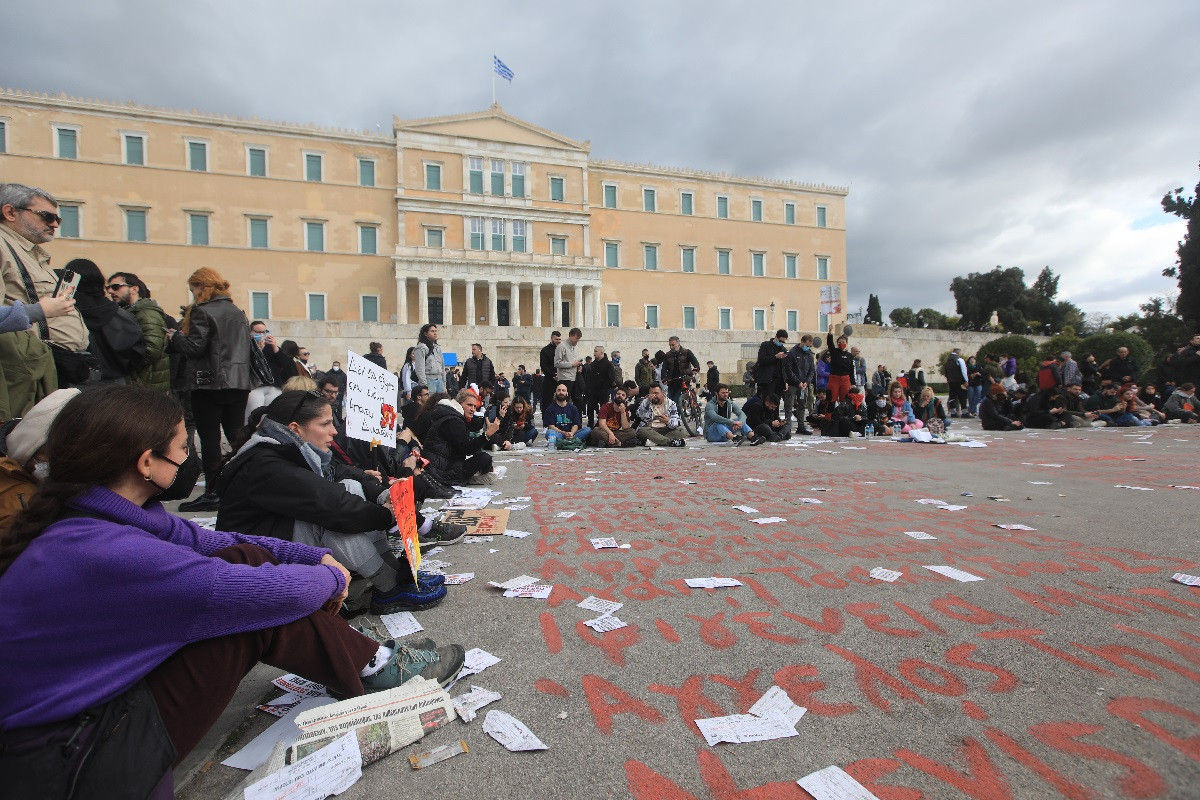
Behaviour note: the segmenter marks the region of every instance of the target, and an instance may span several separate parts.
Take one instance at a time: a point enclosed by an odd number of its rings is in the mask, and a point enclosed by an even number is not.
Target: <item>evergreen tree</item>
[[[866,324],[881,325],[883,318],[880,302],[878,296],[870,293],[866,315],[863,321]]]
[[[1186,220],[1188,224],[1183,240],[1179,242],[1177,264],[1162,271],[1164,276],[1178,278],[1179,295],[1176,301],[1176,309],[1191,331],[1200,330],[1200,182],[1198,182],[1192,198],[1184,198],[1182,186],[1163,197],[1161,203],[1164,211]]]

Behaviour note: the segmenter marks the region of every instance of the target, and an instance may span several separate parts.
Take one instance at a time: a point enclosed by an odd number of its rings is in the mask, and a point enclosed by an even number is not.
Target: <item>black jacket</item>
[[[557,372],[554,361],[556,346],[552,343],[546,345],[540,350],[539,365],[543,376],[547,377],[553,382]]]
[[[461,375],[461,385],[466,386],[472,383],[480,387],[485,383],[490,383],[495,387],[496,373],[493,363],[490,358],[485,355],[478,359],[473,357],[466,359],[462,366]]]
[[[693,370],[698,370],[700,366],[698,359],[689,349],[681,347],[678,351],[669,350],[664,354],[662,370],[662,380],[670,384],[680,385],[683,379],[692,374]]]
[[[1114,357],[1105,363],[1101,370],[1101,376],[1110,379],[1119,384],[1123,383],[1126,376],[1130,377],[1133,381],[1137,381],[1139,374],[1139,369],[1134,357],[1131,355],[1124,359]]]
[[[428,426],[421,440],[424,446],[423,455],[430,463],[428,469],[438,480],[447,483],[458,483],[464,478],[463,461],[478,451],[487,443],[481,435],[471,435],[462,409],[443,400],[418,418],[418,422]]]
[[[756,363],[755,374],[756,382],[760,388],[765,388],[775,391],[781,390],[785,381],[784,376],[783,359],[777,358],[776,353],[786,353],[785,349],[778,344],[773,337],[760,344]]]
[[[784,377],[787,384],[797,386],[801,383],[807,383],[807,391],[811,393],[815,389],[816,375],[815,356],[812,351],[805,352],[802,345],[798,344],[789,349],[788,356],[784,361]]]
[[[76,297],[77,307],[89,332],[89,351],[99,359],[102,379],[111,379],[131,376],[144,365],[146,354],[146,345],[140,324],[130,311],[123,309],[116,303],[106,298],[94,297],[79,293]]]
[[[302,520],[342,533],[350,534],[389,529],[395,522],[391,512],[385,507],[372,502],[385,488],[381,484],[354,467],[332,461],[333,481],[312,472],[297,445],[260,442],[225,466],[217,480],[217,492],[222,497],[216,526],[220,530],[292,540],[294,521]],[[367,501],[350,493],[337,481],[347,478],[358,481],[363,487]]]
[[[171,338],[170,349],[185,356],[185,389],[192,390],[236,389],[249,391],[259,385],[251,374],[249,360],[250,334],[249,323],[244,313],[226,295],[192,306],[189,333],[178,332]]]
[[[366,360],[385,370],[387,369],[387,362],[385,357],[380,353],[370,353],[362,357]]]
[[[583,372],[588,394],[595,397],[606,397],[609,391],[616,383],[615,372],[611,360],[606,356],[585,365]]]
[[[830,376],[852,376],[855,372],[854,358],[848,349],[837,348],[832,332],[827,332],[827,344],[830,355]]]

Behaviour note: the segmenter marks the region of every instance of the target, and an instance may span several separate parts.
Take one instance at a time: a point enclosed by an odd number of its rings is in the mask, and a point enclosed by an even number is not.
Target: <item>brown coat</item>
[[[37,489],[37,483],[21,466],[18,462],[9,457],[2,457],[0,461],[0,532],[8,532],[16,515],[27,507]]]

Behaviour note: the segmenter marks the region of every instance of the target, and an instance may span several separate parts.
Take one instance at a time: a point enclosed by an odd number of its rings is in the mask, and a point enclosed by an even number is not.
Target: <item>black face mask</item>
[[[161,487],[151,479],[150,483],[160,490],[154,499],[163,502],[186,499],[190,496],[196,485],[202,470],[200,461],[195,452],[191,451],[183,463],[178,463],[158,453],[152,453],[157,457],[178,467],[174,480],[166,487]]]

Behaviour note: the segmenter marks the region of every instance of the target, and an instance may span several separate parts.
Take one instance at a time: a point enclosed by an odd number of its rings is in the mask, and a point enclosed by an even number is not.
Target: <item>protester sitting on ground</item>
[[[452,399],[440,400],[418,418],[419,423],[428,415],[428,429],[421,439],[424,457],[430,462],[426,470],[439,483],[450,485],[460,485],[477,475],[486,475],[492,472],[492,456],[485,449],[489,443],[487,439],[499,430],[500,424],[498,420],[485,423],[481,431],[469,431],[469,424],[479,407],[479,397],[471,389],[463,389]]]
[[[838,422],[839,416],[839,405],[833,398],[833,390],[825,389],[821,394],[812,414],[808,417],[808,421],[813,428],[825,436],[839,436],[841,427]]]
[[[81,391],[73,388],[56,390],[39,402],[9,430],[4,444],[7,456],[0,459],[0,534],[8,530],[15,515],[29,506],[39,484],[48,477],[50,464],[47,443],[51,426],[65,405]]]
[[[650,387],[647,395],[638,406],[637,415],[641,423],[635,433],[645,446],[655,445],[659,446],[684,447],[687,434],[682,425],[681,420],[676,404],[667,397],[660,385],[655,384]]]
[[[980,407],[980,420],[984,430],[995,431],[1007,431],[1023,429],[1023,424],[1016,419],[1008,393],[1001,384],[994,384],[989,387],[988,393]]]
[[[1085,410],[1083,404],[1082,387],[1079,382],[1072,382],[1063,387],[1051,401],[1051,405],[1063,408],[1063,414],[1058,418],[1065,423],[1067,427],[1076,428],[1103,427],[1105,423],[1099,420],[1099,414]]]
[[[1163,409],[1168,420],[1179,420],[1185,423],[1195,423],[1200,421],[1200,414],[1196,412],[1197,405],[1195,394],[1195,384],[1188,381],[1179,386],[1165,402]]]
[[[1023,410],[1023,417],[1026,428],[1043,429],[1057,429],[1067,427],[1067,422],[1063,417],[1067,414],[1064,406],[1058,405],[1059,396],[1061,387],[1054,387],[1049,389],[1043,389],[1031,394]]]
[[[932,387],[925,386],[912,407],[914,415],[927,429],[934,420],[940,421],[944,430],[949,428],[951,423],[941,402],[936,396]]]
[[[873,417],[872,410],[861,387],[853,385],[846,398],[835,407],[831,421],[831,430],[836,430],[835,436],[848,437],[854,432],[863,437],[866,432],[866,426],[873,423]]]
[[[750,440],[751,444],[757,444],[760,437],[771,442],[779,442],[791,438],[791,421],[780,419],[779,412],[780,396],[769,392],[765,397],[760,395],[747,400],[743,407],[748,427],[753,435]]]
[[[542,411],[544,433],[548,446],[556,446],[559,439],[577,439],[586,441],[591,429],[582,427],[582,416],[578,408],[570,399],[570,392],[573,387],[572,382],[560,381],[555,389],[552,402],[545,406]]]
[[[1147,413],[1139,413],[1136,391],[1130,384],[1118,389],[1117,397],[1121,405],[1113,424],[1117,427],[1153,426],[1158,423]]]
[[[630,418],[634,416],[631,411],[626,388],[618,387],[615,391],[613,399],[600,407],[596,425],[589,434],[588,441],[593,447],[617,447],[634,446],[639,443]]]
[[[499,425],[497,431],[492,435],[488,437],[488,445],[492,451],[512,450],[511,421],[508,415],[511,405],[511,399],[507,392],[501,390],[496,392],[494,398],[496,402],[485,410],[484,418],[485,422],[498,421]]]
[[[1163,411],[1164,399],[1159,393],[1156,384],[1150,383],[1140,389],[1137,394],[1139,401],[1144,404],[1150,406],[1159,411]]]
[[[195,452],[189,452],[181,406],[170,396],[140,387],[110,386],[83,393],[66,405],[49,434],[50,474],[30,506],[0,540],[0,654],[0,718],[6,794],[23,797],[62,795],[70,782],[77,797],[171,797],[171,766],[180,764],[229,705],[242,678],[260,661],[326,685],[334,694],[347,697],[393,688],[418,674],[446,686],[459,674],[465,656],[462,646],[378,644],[335,615],[346,596],[350,575],[328,550],[281,539],[210,531],[166,512],[161,502],[188,497],[201,471]]]
[[[511,442],[511,449],[524,449],[534,441],[538,434],[538,428],[533,424],[534,414],[529,398],[518,394],[511,402],[501,420],[501,428],[505,436],[505,440]]]
[[[1121,387],[1123,392],[1129,390],[1133,392],[1133,396],[1130,400],[1129,410],[1141,419],[1149,419],[1155,425],[1166,423],[1166,416],[1152,405],[1142,401],[1138,394],[1138,388],[1136,384],[1128,384]]]
[[[1096,413],[1098,419],[1110,426],[1115,425],[1117,417],[1124,413],[1124,404],[1118,396],[1119,388],[1110,382],[1106,382],[1084,402],[1084,410]]]
[[[445,399],[449,399],[450,395],[445,392],[430,393],[427,389],[423,394],[420,403],[420,413],[415,416],[413,423],[409,427],[415,437],[423,441],[428,432],[431,422],[429,412]]]
[[[734,442],[739,445],[747,439],[749,431],[746,415],[738,404],[732,400],[730,387],[720,382],[716,388],[715,396],[706,402],[704,417],[704,430],[706,440],[713,443]]]
[[[258,427],[244,432],[232,443],[240,446],[222,470],[217,487],[221,499],[217,528],[257,536],[271,536],[329,550],[348,569],[369,581],[373,589],[370,607],[375,614],[432,608],[446,597],[445,582],[430,574],[415,583],[406,559],[393,555],[386,533],[397,525],[380,472],[367,472],[333,459],[331,448],[335,433],[329,402],[316,393],[288,391],[268,405]],[[426,534],[432,530],[433,521],[425,520]]]
[[[418,416],[420,415],[424,402],[429,394],[428,388],[422,385],[415,385],[410,392],[410,399],[401,407],[401,415],[403,423],[406,429],[411,429]]]
[[[883,433],[888,436],[897,433],[907,434],[916,429],[924,428],[924,423],[917,419],[913,412],[912,406],[905,396],[903,385],[898,382],[893,382],[889,387],[889,391],[885,407],[887,419],[887,424]]]
[[[281,388],[282,392],[295,391],[302,391],[311,392],[317,390],[317,383],[313,378],[307,375],[290,377]]]

